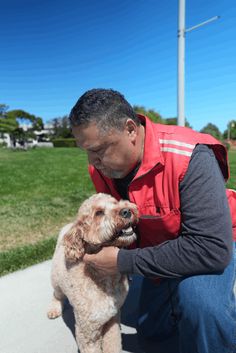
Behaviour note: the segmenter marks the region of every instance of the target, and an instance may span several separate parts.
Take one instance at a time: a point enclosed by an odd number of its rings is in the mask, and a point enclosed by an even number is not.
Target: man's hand
[[[117,258],[119,250],[119,248],[110,246],[111,247],[105,247],[97,253],[95,254],[85,254],[83,258],[83,261],[88,264],[90,264],[98,270],[106,274],[110,274],[110,275],[118,273],[117,262]]]

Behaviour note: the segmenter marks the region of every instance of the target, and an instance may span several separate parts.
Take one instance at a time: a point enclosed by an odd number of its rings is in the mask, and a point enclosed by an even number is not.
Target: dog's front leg
[[[65,297],[59,287],[58,287],[54,289],[54,292],[53,297],[48,310],[47,313],[48,318],[50,319],[54,319],[58,317],[62,314],[63,304],[64,299]]]
[[[102,348],[102,341],[101,334],[96,329],[92,330],[91,331],[92,327],[86,329],[86,325],[82,325],[85,327],[81,328],[80,325],[76,324],[75,327],[76,338],[77,344],[79,348],[80,353],[103,353]]]
[[[119,313],[109,321],[104,327],[103,331],[102,348],[102,352],[107,353],[120,353],[122,350],[121,338],[120,321],[119,317],[120,317]]]

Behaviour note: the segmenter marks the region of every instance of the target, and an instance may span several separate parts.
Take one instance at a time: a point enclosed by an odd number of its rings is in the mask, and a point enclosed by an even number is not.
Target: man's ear
[[[131,119],[127,119],[126,123],[125,124],[125,129],[127,133],[131,139],[136,139],[137,134],[137,130],[138,128],[135,122]]]
[[[85,252],[84,246],[84,242],[82,238],[82,228],[75,224],[72,227],[64,236],[63,242],[64,244],[64,248],[65,256],[66,260],[68,260],[72,262],[76,262],[77,260],[82,258]]]

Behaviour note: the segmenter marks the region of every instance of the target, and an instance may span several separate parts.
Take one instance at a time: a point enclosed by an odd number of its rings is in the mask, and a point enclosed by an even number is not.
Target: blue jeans
[[[233,288],[235,282],[236,272],[236,253],[235,251],[232,261],[222,274],[202,275],[194,276],[178,280],[174,279],[161,281],[160,285],[156,285],[153,281],[144,278],[141,289],[137,331],[140,337],[145,340],[156,341],[164,341],[168,342],[172,336],[176,338],[175,347],[163,348],[163,353],[236,353],[236,303]],[[159,349],[155,352],[159,353]]]

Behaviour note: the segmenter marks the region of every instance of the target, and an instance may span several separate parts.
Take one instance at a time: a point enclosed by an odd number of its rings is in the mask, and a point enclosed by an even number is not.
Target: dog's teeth
[[[132,227],[130,227],[126,229],[122,229],[121,233],[123,234],[121,235],[127,235],[125,236],[132,235],[133,234],[133,230]]]

